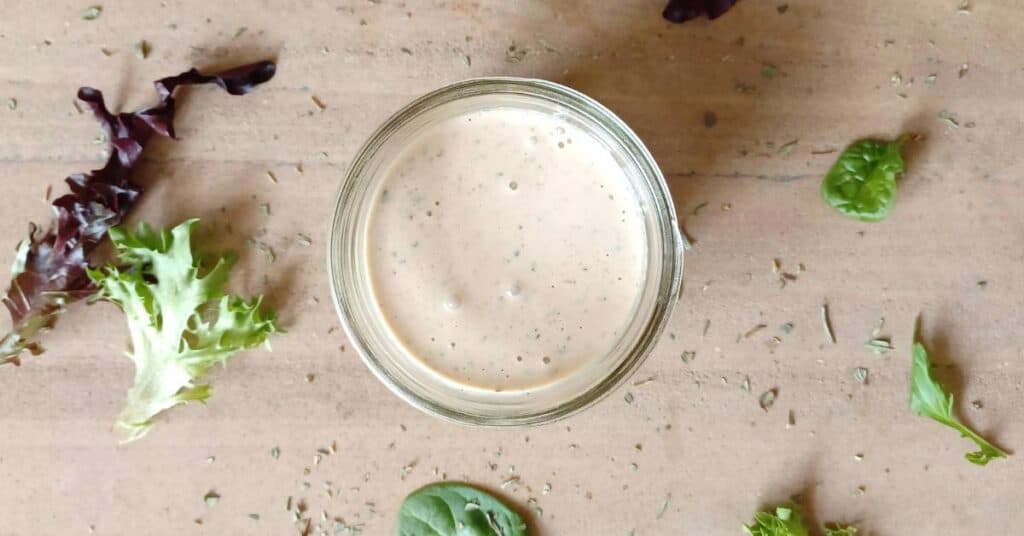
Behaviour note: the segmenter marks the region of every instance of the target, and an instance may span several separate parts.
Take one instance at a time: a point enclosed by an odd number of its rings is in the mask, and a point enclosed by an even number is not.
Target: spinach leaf
[[[945,392],[942,387],[931,375],[931,364],[924,346],[920,343],[915,343],[913,347],[913,361],[912,366],[910,407],[918,415],[930,418],[961,433],[962,437],[968,438],[979,447],[978,451],[966,454],[965,458],[972,463],[983,466],[993,459],[1008,457],[1006,452],[991,444],[957,419],[953,413],[954,397]]]
[[[841,213],[851,218],[866,222],[878,222],[887,217],[894,202],[896,190],[896,178],[904,172],[905,165],[901,154],[902,148],[907,138],[904,136],[891,143],[886,143],[868,140],[855,143],[846,149],[824,179],[822,185],[822,196],[827,203]]]
[[[528,536],[527,529],[521,517],[491,495],[466,485],[449,483],[427,485],[407,496],[400,509],[395,534],[399,536]]]

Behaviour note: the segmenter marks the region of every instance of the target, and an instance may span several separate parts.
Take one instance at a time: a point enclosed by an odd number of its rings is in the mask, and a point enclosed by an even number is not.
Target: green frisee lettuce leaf
[[[134,234],[121,228],[111,228],[110,233],[121,268],[109,266],[102,270],[89,270],[89,276],[99,288],[99,298],[118,304],[127,317],[131,343],[128,355],[135,364],[134,383],[128,393],[126,405],[115,423],[125,442],[139,439],[149,431],[156,415],[177,405],[192,401],[204,402],[210,395],[210,385],[198,383],[214,364],[222,364],[235,353],[264,343],[269,334],[280,331],[272,315],[260,312],[261,296],[247,303],[241,298],[224,294],[223,289],[234,260],[230,255],[220,259],[200,276],[201,268],[191,249],[191,233],[199,220],[189,220],[169,231],[155,231],[143,223]]]
[[[931,364],[924,346],[920,342],[913,345],[913,361],[912,366],[910,407],[918,415],[930,418],[961,433],[962,437],[968,438],[979,447],[978,451],[966,454],[965,458],[971,463],[983,466],[993,459],[1008,457],[1007,453],[990,443],[958,420],[953,413],[954,397],[946,393],[941,386],[931,375]]]
[[[809,532],[802,519],[799,505],[792,503],[777,507],[774,512],[759,512],[754,515],[754,524],[742,526],[749,536],[808,536]]]
[[[856,536],[858,531],[855,527],[851,526],[845,526],[835,525],[834,528],[825,527],[823,530],[823,536]]]
[[[782,506],[776,507],[774,512],[759,512],[755,514],[753,525],[743,525],[745,533],[751,536],[808,536],[812,533],[803,522],[800,505],[791,502]],[[822,528],[823,536],[856,536],[857,531],[855,527],[832,523]]]

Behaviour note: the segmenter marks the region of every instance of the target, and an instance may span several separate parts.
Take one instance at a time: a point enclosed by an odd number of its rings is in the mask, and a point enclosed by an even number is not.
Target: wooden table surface
[[[289,331],[273,340],[273,352],[251,351],[213,374],[214,395],[207,406],[176,407],[141,441],[120,447],[110,427],[131,381],[123,316],[110,305],[75,306],[44,340],[48,353],[0,371],[0,534],[295,534],[285,500],[304,501],[314,526],[338,518],[370,535],[390,535],[398,507],[407,492],[444,476],[493,488],[528,514],[536,535],[736,535],[756,510],[800,493],[814,522],[856,521],[866,534],[1012,534],[1021,531],[1024,471],[1018,455],[979,469],[962,458],[973,445],[908,409],[909,349],[914,318],[921,313],[924,337],[965,421],[1010,451],[1024,448],[1024,337],[1020,333],[1024,274],[1024,187],[1019,141],[1024,123],[1022,1],[976,2],[963,14],[954,0],[744,0],[722,19],[673,26],[660,19],[661,1],[351,0],[103,2],[99,19],[81,19],[88,2],[0,0],[0,100],[16,99],[14,110],[0,105],[0,237],[12,249],[30,222],[49,220],[44,191],[64,192],[63,176],[98,166],[97,125],[71,105],[80,84],[103,89],[114,107],[129,109],[154,101],[150,81],[192,67],[224,67],[267,57],[279,60],[277,78],[248,97],[234,98],[208,87],[190,91],[178,114],[179,141],[156,140],[135,175],[148,189],[132,218],[165,225],[200,216],[207,234],[242,254],[234,280],[242,293],[266,292]],[[620,114],[646,140],[665,172],[686,230],[697,241],[686,257],[685,292],[662,342],[631,383],[581,415],[546,427],[513,431],[469,429],[436,421],[404,404],[376,380],[347,345],[330,301],[323,249],[334,196],[357,147],[381,121],[413,97],[451,82],[483,74],[549,78],[587,92]],[[820,201],[819,182],[845,144],[866,136],[892,137],[917,132],[894,212],[883,224],[861,224],[841,217]],[[863,347],[881,317],[897,350],[880,358]],[[278,253],[275,263],[244,247],[245,238],[261,231]],[[837,344],[827,344],[819,316],[822,303],[829,302]],[[771,268],[776,258],[784,271],[805,270],[783,288]],[[775,387],[779,399],[767,412],[758,407],[758,394]],[[866,386],[851,377],[856,366],[870,369]],[[141,39],[153,49],[143,60],[132,49]],[[312,236],[311,248],[294,243],[296,232]],[[211,508],[202,499],[212,489],[222,498]],[[317,449],[338,447],[316,464]]]

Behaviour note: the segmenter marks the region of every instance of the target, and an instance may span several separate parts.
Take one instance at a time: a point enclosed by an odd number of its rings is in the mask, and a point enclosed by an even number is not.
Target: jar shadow
[[[659,6],[652,5],[645,16],[628,7],[613,35],[597,35],[594,41],[564,51],[550,46],[544,51],[568,59],[562,62],[545,60],[537,72],[527,74],[557,81],[590,95],[622,117],[645,142],[663,171],[681,221],[708,198],[714,198],[723,181],[748,179],[781,182],[804,181],[816,182],[822,175],[810,166],[827,168],[835,157],[824,147],[800,145],[801,132],[789,129],[813,112],[803,107],[785,108],[794,101],[828,101],[795,72],[811,64],[815,70],[825,70],[826,36],[820,35],[811,19],[821,15],[813,13],[777,12],[774,5],[746,3],[713,21],[701,18],[679,25],[662,20]],[[806,167],[797,158],[809,152],[812,164]]]

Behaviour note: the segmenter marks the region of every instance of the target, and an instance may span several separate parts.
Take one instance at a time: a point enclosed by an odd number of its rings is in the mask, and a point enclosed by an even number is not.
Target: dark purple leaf
[[[710,19],[714,19],[720,16],[730,9],[735,4],[737,0],[670,0],[663,13],[664,18],[671,22],[680,23],[688,21],[706,14]]]
[[[0,364],[8,363],[19,364],[19,355],[26,350],[38,355],[42,349],[35,340],[39,332],[52,327],[68,303],[90,295],[96,291],[86,275],[90,255],[106,236],[110,228],[121,223],[141,193],[141,188],[130,180],[131,171],[141,158],[145,144],[153,134],[174,138],[173,120],[175,109],[174,92],[178,86],[214,83],[232,95],[243,95],[274,76],[275,63],[264,61],[209,75],[203,75],[195,69],[154,82],[160,102],[153,107],[130,113],[113,114],[107,109],[101,91],[83,86],[77,96],[94,114],[109,141],[110,156],[103,168],[86,173],[71,175],[65,179],[71,192],[52,201],[55,218],[46,232],[31,224],[28,236],[17,248],[10,287],[3,301],[12,318],[12,331],[0,340]]]

